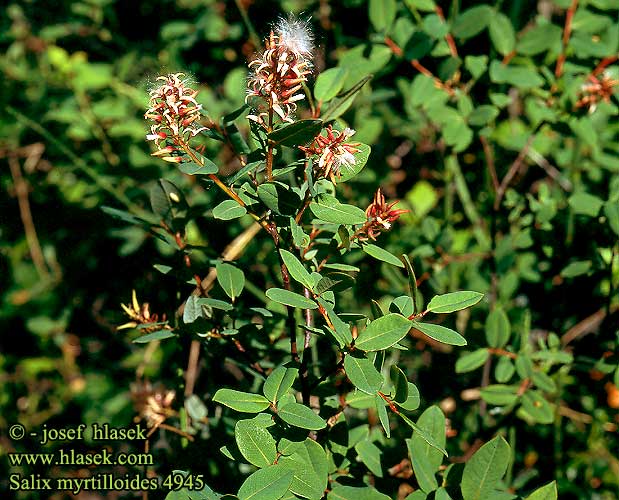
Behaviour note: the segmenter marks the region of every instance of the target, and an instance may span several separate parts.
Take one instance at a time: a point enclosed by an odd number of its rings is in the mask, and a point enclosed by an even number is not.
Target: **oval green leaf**
[[[271,402],[275,403],[291,388],[298,373],[298,368],[290,368],[283,366],[278,366],[267,378],[263,387],[263,393]]]
[[[282,420],[291,425],[297,427],[310,430],[319,430],[326,427],[326,422],[310,408],[302,404],[292,402],[284,405],[278,409],[278,415]]]
[[[316,200],[310,203],[310,208],[313,214],[319,219],[323,221],[338,224],[353,225],[365,223],[367,219],[364,211],[354,205],[342,204],[335,198],[329,195],[320,195]]]
[[[313,289],[313,281],[310,274],[299,259],[292,253],[284,249],[280,249],[279,251],[283,261],[287,268],[290,274],[290,276],[305,287],[311,290]]]
[[[386,349],[392,346],[401,340],[406,336],[412,325],[412,321],[397,313],[390,313],[371,322],[355,341],[355,346],[359,349],[365,351],[374,351]]]
[[[271,466],[258,470],[248,477],[240,488],[237,495],[240,500],[277,500],[283,496],[291,485],[294,475],[292,469],[279,465],[271,465]]]
[[[502,436],[498,436],[481,447],[465,465],[462,477],[461,489],[464,500],[482,500],[492,498],[499,482],[505,473],[510,459],[510,448],[508,444]]]
[[[503,309],[496,307],[488,316],[485,325],[486,338],[489,346],[495,348],[502,348],[508,341],[511,334],[511,326],[507,316]]]
[[[314,301],[301,295],[291,291],[279,288],[270,288],[266,293],[267,297],[276,302],[292,307],[304,309],[315,309],[319,307]]]
[[[335,97],[341,90],[345,82],[348,72],[345,68],[332,68],[320,73],[316,80],[314,88],[314,95],[317,101],[328,101]]]
[[[489,356],[489,352],[487,348],[481,348],[474,351],[465,354],[459,358],[456,362],[455,369],[456,373],[464,373],[472,371],[482,366],[486,361]]]
[[[317,134],[321,131],[323,123],[322,120],[312,119],[306,119],[304,120],[299,120],[291,124],[282,127],[270,133],[268,137],[273,143],[292,147],[307,144],[313,140]]]
[[[405,267],[402,261],[392,254],[386,250],[376,245],[372,244],[365,244],[362,249],[367,254],[373,257],[378,260],[388,263],[395,266],[403,268]]]
[[[223,262],[218,262],[216,266],[217,276],[217,281],[231,300],[235,301],[235,298],[239,296],[243,289],[245,284],[245,279],[243,271],[234,266],[234,265]]]
[[[368,394],[375,394],[382,386],[384,381],[383,377],[376,369],[373,363],[368,359],[357,355],[349,354],[344,358],[344,368],[349,379],[354,386],[361,391]]]
[[[437,324],[413,322],[412,326],[429,337],[439,342],[450,345],[463,346],[467,344],[467,340],[457,332],[451,329]]]
[[[437,313],[435,314],[449,313],[463,309],[476,304],[484,297],[482,293],[471,291],[460,291],[434,296],[427,306],[427,311]]]
[[[275,460],[277,456],[276,441],[263,423],[255,419],[249,419],[236,422],[234,435],[239,451],[248,462],[258,467],[266,467],[272,464]]]
[[[356,176],[364,168],[367,163],[371,150],[370,146],[366,144],[360,143],[355,147],[359,150],[353,155],[355,160],[354,164],[343,164],[340,168],[340,173],[339,182],[345,182]]]
[[[224,220],[230,220],[241,217],[247,213],[246,208],[240,205],[234,200],[224,200],[213,209],[213,217],[217,219]]]
[[[268,400],[261,395],[243,392],[224,388],[217,391],[212,400],[228,407],[241,412],[252,413],[258,413],[268,408],[270,404]]]
[[[378,491],[372,487],[356,487],[341,485],[336,485],[329,493],[326,500],[391,500],[390,497]]]

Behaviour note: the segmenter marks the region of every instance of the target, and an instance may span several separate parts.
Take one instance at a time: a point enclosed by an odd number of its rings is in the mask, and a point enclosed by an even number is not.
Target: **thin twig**
[[[571,35],[572,23],[573,18],[578,5],[578,0],[572,0],[572,3],[566,12],[566,16],[562,40],[562,50],[557,60],[555,70],[555,76],[560,77],[563,72],[563,68],[566,58],[566,51],[570,36]]]
[[[459,57],[455,41],[451,33],[450,34],[449,30],[445,36],[445,39],[449,47],[452,57],[457,58]],[[443,11],[441,7],[437,5],[435,8],[435,11],[437,15],[444,24],[446,22]]]
[[[486,161],[486,163],[491,179],[495,194],[498,193],[499,187],[499,182],[497,174],[495,165],[493,152],[489,145],[488,141],[484,136],[480,135],[480,141],[482,145]]]
[[[532,143],[536,136],[536,132],[539,128],[539,125],[534,132],[529,136],[524,146],[510,167],[507,173],[501,182],[497,192],[494,204],[494,209],[498,210],[503,197],[512,180],[520,169],[527,155]]]
[[[20,214],[27,242],[32,260],[41,278],[45,279],[49,279],[49,272],[47,268],[34,223],[28,197],[28,184],[23,178],[20,165],[18,159],[11,155],[7,157],[14,185],[15,193],[17,197]]]
[[[299,375],[301,379],[302,389],[302,395],[304,405],[309,405],[310,399],[310,393],[308,383],[308,364],[311,339],[311,332],[309,329],[313,327],[313,314],[311,309],[305,309],[305,323],[308,328],[305,332],[304,343],[301,365],[299,371]],[[308,288],[304,288],[304,294],[307,299],[311,298],[311,294]]]
[[[200,340],[192,340],[190,348],[190,352],[188,360],[188,364],[185,376],[185,389],[184,394],[186,398],[193,394],[197,377],[198,366],[200,350]]]

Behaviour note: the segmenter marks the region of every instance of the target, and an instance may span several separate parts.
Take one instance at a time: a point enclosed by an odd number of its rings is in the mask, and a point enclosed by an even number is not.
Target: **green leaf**
[[[481,398],[489,404],[499,406],[505,406],[514,404],[518,398],[517,394],[518,388],[517,386],[511,386],[499,384],[491,384],[481,389]]]
[[[273,301],[292,307],[304,309],[317,309],[318,305],[312,300],[304,296],[291,291],[279,288],[272,288],[266,291],[266,296]]]
[[[413,314],[418,314],[417,294],[418,295],[417,281],[415,273],[409,258],[405,253],[402,256],[408,275],[409,279],[410,294],[413,304]]]
[[[329,465],[325,451],[318,443],[309,438],[303,442],[302,446],[297,447],[291,455],[280,457],[279,464],[292,469],[294,473],[294,477],[291,485],[289,489],[293,493],[298,496],[312,500],[318,500],[322,498],[324,491],[327,486]]]
[[[401,408],[407,411],[413,411],[419,408],[421,400],[419,391],[416,385],[410,382],[407,382],[407,390],[408,394],[407,398],[405,402],[396,402]]]
[[[332,306],[322,298],[317,298],[318,302],[325,308],[330,319],[335,329],[333,331],[330,327],[328,331],[336,340],[341,348],[352,343],[352,335],[350,326],[341,319],[334,311]]]
[[[511,335],[511,326],[508,317],[501,307],[497,307],[488,315],[485,326],[486,338],[489,346],[495,348],[502,348],[508,341]]]
[[[197,298],[197,305],[204,305],[211,308],[215,309],[219,309],[224,311],[228,311],[233,310],[234,306],[228,302],[221,300],[215,299],[208,297]]]
[[[275,440],[264,424],[264,422],[261,418],[257,417],[253,419],[240,420],[236,423],[234,435],[239,451],[248,462],[260,468],[269,466],[274,462],[277,456],[276,444]]]
[[[335,292],[340,292],[351,288],[355,283],[355,278],[343,272],[332,272],[324,276],[323,276],[315,286],[314,291],[318,296],[329,290],[333,290]]]
[[[243,271],[231,264],[223,262],[218,262],[216,266],[217,276],[217,280],[224,291],[233,302],[241,293],[245,284],[245,277]]]
[[[509,357],[505,356],[501,356],[496,366],[495,371],[495,377],[498,383],[506,383],[511,379],[515,372],[515,368],[513,363]]]
[[[279,215],[294,215],[301,203],[299,196],[287,185],[280,182],[275,181],[264,183],[258,186],[257,193],[260,200],[268,208]]]
[[[356,444],[354,448],[359,458],[376,477],[383,477],[383,474],[381,462],[381,450],[373,443],[368,438]]]
[[[254,413],[258,413],[264,410],[270,406],[269,401],[261,395],[243,392],[224,388],[217,391],[212,400],[228,407],[241,412]]]
[[[437,313],[435,314],[445,313],[449,313],[463,309],[476,304],[484,297],[482,293],[471,291],[459,291],[440,295],[434,296],[427,306],[427,311]]]
[[[562,28],[550,23],[544,23],[536,26],[524,32],[518,41],[516,46],[516,50],[519,54],[530,55],[536,55],[553,49],[558,53],[561,49]]]
[[[396,403],[405,403],[408,398],[409,393],[408,388],[408,382],[407,378],[405,374],[396,364],[390,366],[390,377],[395,389],[395,394],[393,398]]]
[[[336,486],[328,493],[327,500],[391,500],[390,497],[378,491],[372,487],[355,487],[336,484]]]
[[[188,175],[204,175],[217,174],[219,170],[216,164],[207,158],[199,155],[199,158],[203,164],[199,164],[192,161],[184,163],[179,164],[178,167],[181,172]]]
[[[277,403],[282,396],[287,393],[292,386],[298,374],[298,369],[284,366],[278,366],[267,378],[263,387],[263,393],[267,399],[273,403]]]
[[[608,201],[604,206],[604,213],[607,219],[609,225],[614,232],[619,236],[619,202],[615,201]]]
[[[183,219],[186,214],[187,204],[183,194],[173,183],[164,179],[159,179],[157,185],[153,186],[150,192],[150,199],[151,207],[154,213],[169,226],[173,228],[175,219]]]
[[[525,89],[533,88],[542,86],[544,82],[535,69],[529,67],[509,65],[505,65],[499,61],[495,60],[491,62],[489,74],[492,81],[496,83],[508,83],[520,88]]]
[[[348,109],[357,94],[370,79],[371,81],[372,75],[368,75],[363,78],[355,84],[355,85],[332,100],[329,106],[324,111],[322,118],[325,123],[337,118]]]
[[[205,405],[199,397],[193,394],[186,399],[185,398],[184,406],[187,411],[187,413],[193,420],[198,421],[203,419],[207,417],[208,411]]]
[[[183,312],[183,321],[186,325],[192,323],[198,319],[205,316],[199,297],[192,295],[186,300]]]
[[[554,381],[550,376],[543,372],[536,371],[532,373],[531,379],[533,383],[540,389],[546,392],[552,393],[556,392],[557,387]]]
[[[483,126],[489,123],[496,118],[499,114],[499,110],[497,107],[490,105],[482,105],[475,108],[468,117],[467,121],[470,125],[477,126]]]
[[[487,69],[488,65],[488,55],[475,56],[467,55],[465,58],[465,65],[466,69],[470,72],[474,79],[478,79]]]
[[[437,9],[434,0],[405,0],[406,4],[424,12],[433,12]]]
[[[426,431],[420,427],[403,413],[399,413],[398,416],[404,420],[413,430],[416,434],[420,437],[429,445],[439,451],[445,456],[449,456],[446,451],[431,435],[429,435]]]
[[[516,40],[515,31],[509,18],[504,14],[500,12],[493,12],[491,20],[489,24],[489,30],[490,38],[497,52],[504,56],[515,50]]]
[[[323,194],[310,203],[310,209],[317,218],[323,221],[338,224],[353,225],[365,223],[367,219],[364,211],[357,207],[352,205],[342,204],[334,197],[329,195]]]
[[[585,192],[581,192],[573,195],[568,199],[568,203],[576,215],[583,215],[591,217],[596,217],[598,214],[604,203],[600,198]]]
[[[268,137],[273,143],[293,147],[310,143],[321,130],[323,125],[323,121],[315,119],[303,119],[282,127],[270,133]]]
[[[117,209],[112,207],[105,206],[101,206],[101,210],[105,213],[119,220],[132,224],[148,227],[150,224],[149,222],[126,211]]]
[[[412,327],[420,331],[429,337],[439,342],[450,345],[463,346],[467,344],[466,339],[457,332],[449,328],[440,325],[429,323],[422,323],[414,321]]]
[[[369,0],[369,18],[376,31],[380,32],[389,30],[396,17],[397,5],[395,0]]]
[[[558,496],[556,481],[552,481],[552,482],[538,489],[525,498],[525,500],[557,500]]]
[[[281,465],[272,465],[255,472],[246,479],[240,488],[237,495],[240,500],[277,500],[284,495],[292,483],[294,474],[292,469],[286,467]]]
[[[398,267],[405,268],[404,264],[394,255],[380,247],[376,245],[372,244],[363,244],[362,250],[367,254],[373,257],[378,260],[385,262]]]
[[[404,338],[411,328],[412,322],[400,314],[394,313],[390,313],[371,322],[355,341],[355,346],[359,349],[365,351],[376,351],[386,349],[392,346]]]
[[[247,213],[246,208],[240,205],[234,200],[224,200],[213,209],[213,217],[217,219],[225,220],[229,220],[241,217]]]
[[[167,329],[163,329],[158,331],[152,332],[137,338],[132,341],[134,343],[146,343],[151,342],[157,340],[162,340],[176,336],[173,331]]]
[[[370,145],[359,143],[355,147],[359,150],[353,154],[355,160],[354,164],[349,164],[347,163],[340,166],[340,175],[337,182],[346,182],[360,173],[367,163],[371,150]]]
[[[380,395],[376,394],[374,397],[374,406],[378,415],[379,419],[384,430],[387,438],[391,438],[391,431],[390,427],[389,416],[386,407],[386,403]]]
[[[510,459],[510,448],[508,444],[502,436],[498,436],[481,447],[471,458],[465,465],[462,477],[461,489],[464,500],[483,500],[492,498],[499,484],[499,482],[505,473]]]
[[[438,485],[435,475],[442,463],[443,455],[440,451],[430,445],[422,438],[418,435],[414,433],[411,439],[407,439],[406,442],[411,459],[411,463],[417,480],[422,490],[428,493],[436,489]],[[432,406],[425,410],[418,420],[416,424],[438,444],[444,448],[446,442],[445,433],[445,418],[441,410],[436,406]]]
[[[584,261],[578,261],[572,262],[562,269],[559,275],[564,278],[571,278],[582,275],[588,273],[592,266],[592,262],[588,260]]]
[[[491,8],[487,5],[479,5],[466,10],[455,19],[452,29],[452,34],[456,37],[464,40],[472,37],[478,34],[486,28],[491,19],[493,12]]]
[[[484,364],[489,356],[489,352],[487,348],[481,348],[474,351],[465,354],[458,359],[455,367],[456,373],[464,373],[472,371],[478,368]]]
[[[529,390],[522,395],[522,410],[535,422],[543,424],[551,424],[554,420],[554,414],[552,406],[548,402],[539,391]]]
[[[345,68],[332,68],[322,72],[321,72],[317,78],[314,87],[314,95],[316,100],[325,102],[334,98],[341,90],[345,82],[348,72]]]
[[[279,251],[283,261],[287,268],[292,278],[310,290],[313,290],[313,280],[310,274],[305,267],[294,254],[281,248]]]
[[[346,356],[344,360],[344,368],[349,379],[354,386],[361,391],[368,394],[375,394],[382,386],[384,381],[383,377],[376,369],[371,360],[352,353]]]
[[[284,405],[280,408],[278,408],[278,416],[287,423],[293,426],[305,429],[314,430],[319,430],[326,427],[326,422],[310,408],[302,404],[292,402]]]

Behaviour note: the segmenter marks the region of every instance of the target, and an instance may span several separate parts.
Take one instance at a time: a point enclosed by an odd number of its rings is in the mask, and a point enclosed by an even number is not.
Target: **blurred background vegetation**
[[[342,187],[345,199],[365,208],[378,184],[411,213],[384,239],[392,252],[410,254],[425,297],[462,288],[487,293],[487,305],[459,315],[455,326],[469,338],[469,351],[486,350],[487,312],[499,304],[508,318],[515,353],[525,338],[555,355],[544,370],[551,417],[488,410],[508,403],[480,397],[479,389],[493,382],[491,361],[454,370],[462,349],[437,349],[420,341],[405,359],[409,377],[421,388],[423,408],[438,402],[451,421],[450,456],[465,456],[497,432],[503,432],[516,450],[510,474],[514,489],[532,488],[558,478],[560,498],[619,499],[618,379],[619,185],[619,129],[616,94],[592,113],[577,105],[583,84],[599,62],[617,56],[618,13],[615,1],[582,1],[576,13],[563,79],[552,80],[556,62],[565,51],[562,36],[568,1],[502,1],[463,20],[464,14],[481,2],[439,2],[445,17],[440,18],[432,1],[370,2],[363,0],[210,0],[142,1],[101,0],[48,2],[25,0],[7,4],[0,14],[0,382],[0,453],[40,449],[33,441],[11,442],[3,431],[17,420],[30,429],[107,421],[126,426],[137,416],[135,379],[158,383],[177,392],[176,409],[183,407],[184,376],[191,337],[147,347],[130,342],[140,333],[115,329],[126,320],[119,305],[130,303],[132,291],[155,312],[171,317],[191,288],[184,279],[160,274],[152,264],[179,266],[182,257],[168,244],[102,210],[103,205],[153,219],[148,194],[162,177],[182,187],[197,218],[188,226],[188,241],[208,247],[207,256],[218,256],[244,227],[206,218],[222,196],[150,156],[143,115],[154,80],[161,73],[183,71],[200,87],[199,100],[214,120],[239,107],[245,98],[246,62],[277,17],[291,11],[311,17],[318,47],[315,61],[317,71],[337,65],[347,71],[351,83],[370,73],[374,78],[342,117],[372,149],[369,165],[358,178]],[[178,468],[205,474],[212,489],[228,493],[239,485],[237,468],[216,450],[225,443],[224,424],[215,415],[188,447],[178,436],[159,437],[154,444],[159,475]],[[365,259],[355,263],[361,268],[355,295],[346,296],[350,307],[369,308],[371,297],[386,305],[405,285],[405,277]],[[218,385],[239,383],[233,346],[211,344],[205,350],[194,394],[213,412],[209,400]],[[248,246],[242,259],[257,276],[248,305],[261,305],[261,287],[276,280],[268,264],[272,247],[260,239]],[[511,42],[484,31],[499,11],[518,34],[514,64],[521,72],[505,75],[486,69],[512,52]],[[419,61],[455,93],[447,106],[410,61]],[[227,176],[240,168],[232,153],[207,142],[207,153]],[[496,208],[490,160],[502,180],[517,160],[519,166]],[[385,445],[383,463],[389,468],[406,457]],[[460,54],[454,58],[442,29],[453,33]],[[388,476],[380,481],[396,495],[401,479]],[[497,382],[509,382],[504,361]],[[462,87],[455,75],[465,74],[470,87]],[[0,477],[0,491],[7,488],[6,471]],[[427,107],[434,98],[441,101],[441,109]],[[24,493],[15,498],[48,498]],[[473,118],[474,108],[489,106]]]

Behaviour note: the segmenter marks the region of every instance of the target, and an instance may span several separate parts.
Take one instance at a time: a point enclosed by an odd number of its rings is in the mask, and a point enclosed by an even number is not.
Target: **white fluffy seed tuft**
[[[274,30],[279,38],[279,43],[285,46],[292,52],[305,57],[309,56],[313,51],[313,43],[314,37],[309,24],[309,20],[302,20],[290,14],[287,18],[280,18],[274,26]]]

